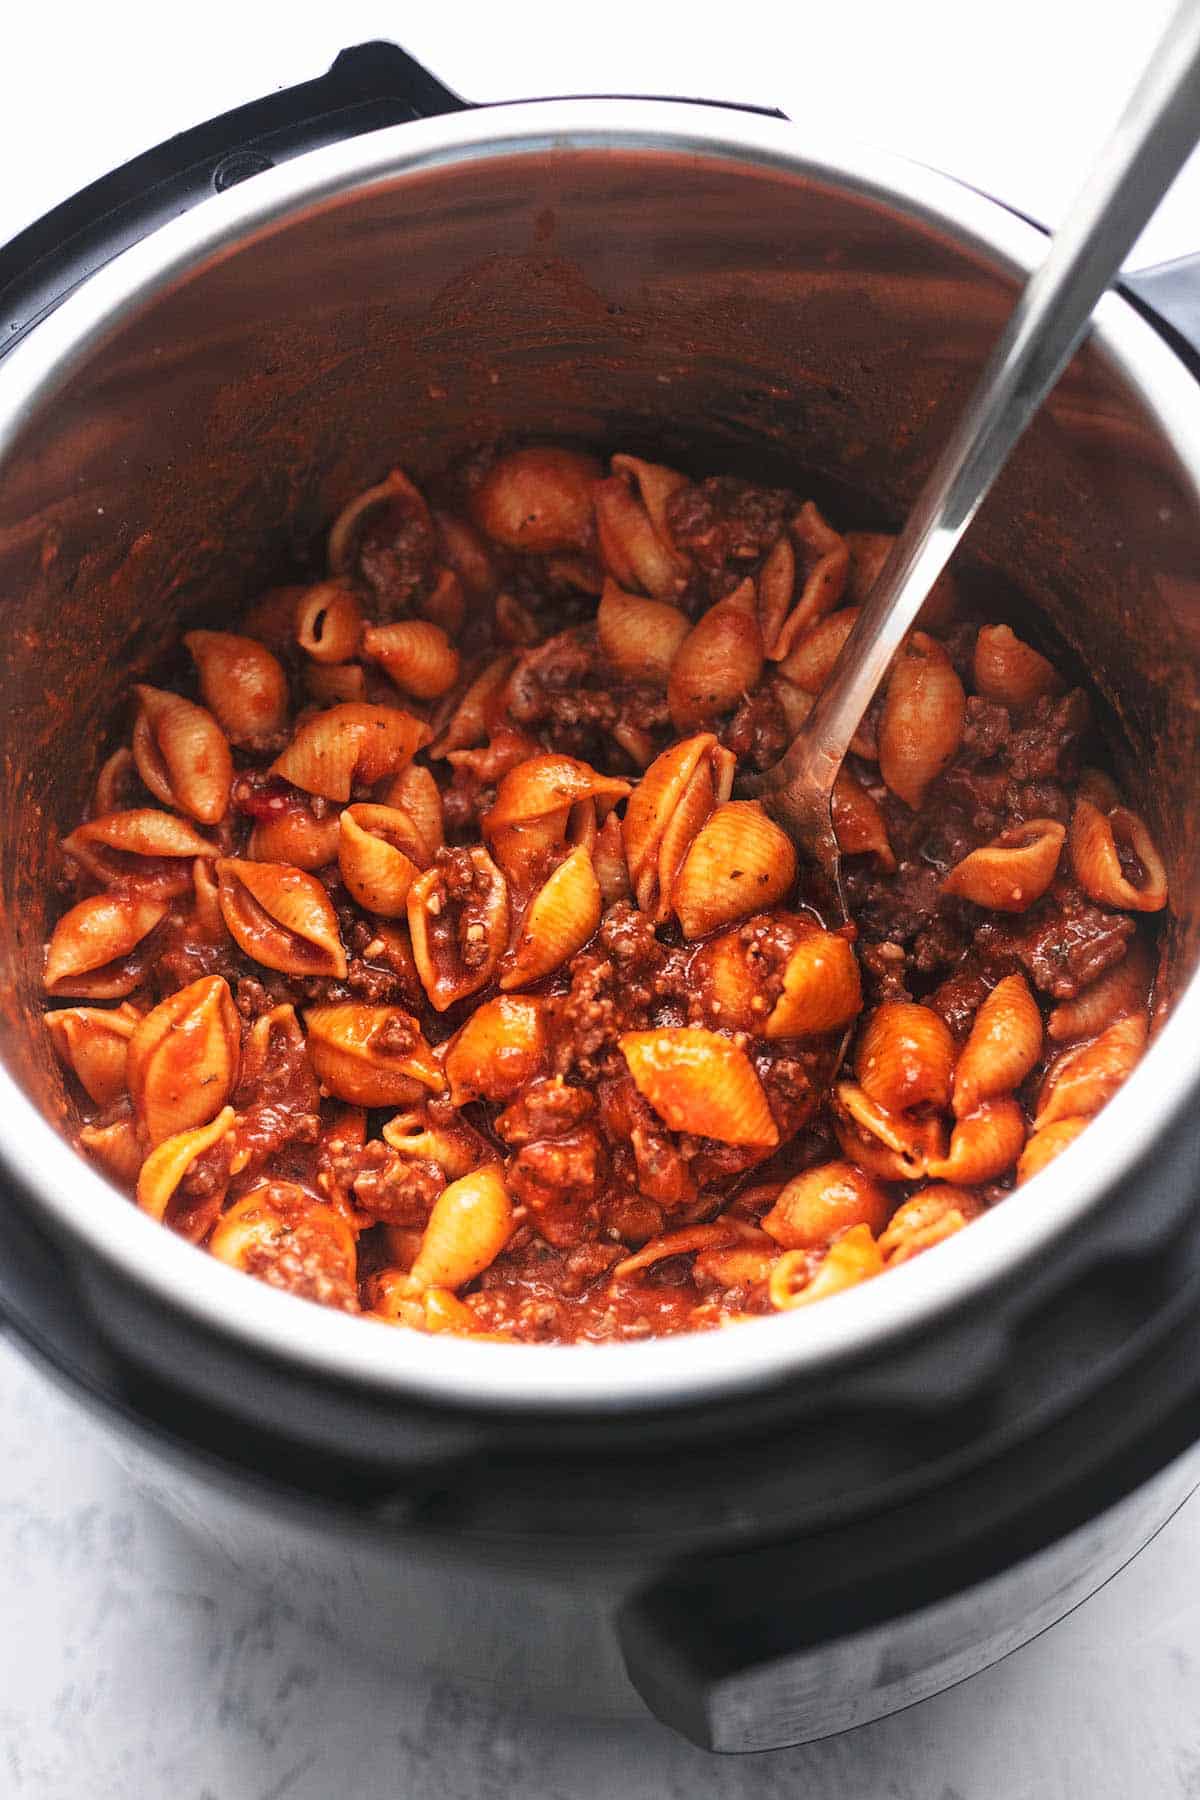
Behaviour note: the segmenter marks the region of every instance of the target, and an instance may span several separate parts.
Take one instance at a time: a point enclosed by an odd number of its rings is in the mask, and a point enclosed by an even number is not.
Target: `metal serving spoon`
[[[816,866],[842,919],[846,914],[831,808],[832,787],[857,728],[917,614],[1024,430],[1086,332],[1093,308],[1119,272],[1120,264],[1200,136],[1200,0],[1185,0],[1173,18],[1103,152],[1052,241],[1044,262],[1030,277],[958,423],[938,458],[810,714],[783,759],[763,774],[741,780],[739,793],[760,799]]]

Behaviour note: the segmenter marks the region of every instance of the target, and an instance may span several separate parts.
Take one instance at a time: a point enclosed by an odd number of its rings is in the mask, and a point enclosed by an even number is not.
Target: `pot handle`
[[[389,126],[460,110],[469,105],[394,44],[376,40],[341,51],[327,73],[242,106],[180,134],[111,171],[30,225],[0,250],[0,357],[81,282],[119,253],[201,201],[298,154]]]
[[[105,175],[30,225],[0,250],[0,358],[77,286],[118,254],[196,204],[301,153],[399,124],[473,108],[475,104],[452,91],[397,45],[379,39],[342,50],[326,74],[256,100],[180,134]],[[735,101],[705,100],[699,103],[783,118],[779,109]]]
[[[1200,252],[1121,277],[1121,290],[1137,309],[1170,343],[1196,376],[1200,379]]]

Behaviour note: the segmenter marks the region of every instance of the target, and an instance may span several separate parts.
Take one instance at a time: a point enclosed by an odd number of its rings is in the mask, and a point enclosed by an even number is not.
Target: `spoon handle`
[[[1091,174],[1054,236],[1044,261],[1032,274],[966,406],[893,546],[832,673],[793,746],[768,779],[776,789],[798,775],[828,794],[861,719],[925,600],[1021,435],[1081,340],[1095,305],[1115,277],[1125,256],[1200,136],[1200,0],[1183,0]]]

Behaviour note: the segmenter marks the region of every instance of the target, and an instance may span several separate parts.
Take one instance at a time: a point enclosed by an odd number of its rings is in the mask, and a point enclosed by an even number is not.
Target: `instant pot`
[[[818,497],[841,524],[890,526],[902,518],[1045,239],[1032,223],[944,177],[745,110],[661,100],[584,98],[470,109],[392,46],[367,45],[341,55],[328,75],[193,130],[83,191],[0,252],[0,755],[0,1052],[0,1310],[11,1335],[92,1407],[139,1476],[220,1553],[372,1653],[548,1704],[611,1712],[642,1703],[700,1744],[726,1752],[792,1744],[848,1728],[940,1691],[1051,1625],[1129,1559],[1200,1482],[1200,1208],[1197,759],[1200,712],[1200,392],[1189,342],[1200,285],[1180,266],[1102,301],[1093,330],[972,529],[968,557],[1100,696],[1124,780],[1165,850],[1171,878],[1173,1011],[1138,1070],[1076,1145],[967,1232],[873,1284],[789,1315],[692,1337],[604,1347],[516,1346],[431,1338],[330,1313],[246,1279],[145,1218],[59,1135],[70,1108],[36,1005],[57,837],[83,809],[117,702],[185,628],[219,620],[306,556],[341,503],[397,462],[419,475],[497,435],[573,441],[782,482]]]

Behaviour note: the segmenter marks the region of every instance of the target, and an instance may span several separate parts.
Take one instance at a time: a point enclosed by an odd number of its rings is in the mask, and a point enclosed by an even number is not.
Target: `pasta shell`
[[[81,1147],[101,1165],[110,1178],[129,1189],[136,1183],[143,1159],[142,1144],[131,1116],[125,1116],[105,1126],[83,1126],[78,1134]]]
[[[569,825],[571,809],[564,807],[533,820],[489,832],[496,862],[513,888],[528,890],[541,880],[547,867],[565,846]]]
[[[691,629],[688,617],[676,607],[663,602],[627,593],[609,577],[605,582],[597,617],[597,625],[600,645],[608,662],[620,673],[635,680],[665,686],[672,663],[679,648]]]
[[[747,1222],[728,1217],[710,1222],[690,1225],[654,1237],[638,1250],[615,1265],[611,1272],[611,1281],[619,1281],[672,1257],[731,1247],[749,1238],[758,1243],[768,1241]]]
[[[620,474],[597,482],[593,490],[596,534],[602,564],[609,575],[625,590],[645,593],[659,600],[673,600],[683,593],[687,582],[690,564],[656,528],[645,504]]]
[[[411,884],[427,859],[424,840],[405,812],[389,806],[355,805],[341,811],[338,859],[343,883],[353,899],[366,910],[387,918],[403,917]]]
[[[429,736],[425,722],[397,708],[349,703],[310,716],[299,725],[289,745],[274,762],[269,771],[309,793],[344,803],[350,799],[354,782],[370,786],[404,767]]]
[[[369,525],[381,523],[381,515],[392,514],[399,527],[405,520],[415,522],[422,537],[432,536],[432,523],[426,503],[419,491],[400,469],[392,469],[383,481],[360,492],[340,511],[331,527],[327,543],[327,561],[334,576],[350,575],[357,558],[360,544]]]
[[[1024,1145],[1027,1132],[1025,1119],[1019,1104],[1009,1096],[984,1101],[975,1111],[958,1120],[953,1129],[949,1152],[945,1159],[933,1159],[927,1165],[928,1173],[937,1180],[966,1185],[975,1185],[997,1179],[1016,1164]]]
[[[324,887],[313,876],[289,865],[222,858],[217,864],[221,911],[231,935],[245,954],[266,967],[297,976],[346,978],[347,963],[333,906]]]
[[[423,1293],[424,1329],[432,1334],[445,1333],[493,1338],[499,1334],[480,1332],[477,1317],[449,1290],[433,1287]]]
[[[625,1033],[618,1042],[637,1088],[668,1128],[737,1145],[773,1147],[780,1137],[761,1084],[747,1055],[726,1037],[701,1028],[681,1027]]]
[[[450,1041],[445,1054],[445,1071],[452,1103],[459,1107],[476,1098],[500,1102],[510,1099],[544,1070],[547,1048],[543,1003],[527,996],[500,996],[479,1006]]]
[[[498,458],[471,496],[471,512],[484,535],[512,550],[539,553],[586,548],[592,535],[593,487],[603,474],[599,464],[589,455],[551,446],[532,446]]]
[[[192,867],[193,901],[189,926],[196,939],[215,945],[223,942],[228,937],[219,903],[219,890],[212,861],[197,858]]]
[[[462,1123],[433,1125],[422,1110],[397,1114],[382,1127],[382,1136],[389,1145],[405,1158],[433,1162],[450,1181],[468,1173],[485,1159],[486,1148],[483,1138]],[[447,1065],[447,1078],[451,1074]]]
[[[219,976],[206,976],[167,996],[138,1022],[128,1044],[127,1079],[136,1119],[152,1147],[180,1133],[208,1123],[226,1105],[238,1078],[241,1039],[240,1020],[227,982]]]
[[[787,655],[780,661],[779,672],[790,682],[810,695],[818,694],[830,677],[837,659],[859,616],[859,607],[850,607],[829,614],[805,633],[795,639]]]
[[[153,1150],[142,1165],[137,1180],[136,1197],[138,1206],[160,1222],[164,1220],[171,1200],[183,1179],[197,1158],[224,1140],[235,1127],[235,1115],[232,1107],[226,1106],[209,1122],[166,1139]]]
[[[207,943],[214,946],[223,944],[228,936],[219,902],[219,890],[213,861],[197,858],[192,866],[192,903],[187,915],[186,929],[197,943]]]
[[[891,1113],[904,1113],[922,1105],[942,1109],[948,1107],[957,1046],[943,1018],[931,1008],[910,1001],[884,1001],[869,1016],[860,1037],[855,1064],[859,1084],[867,1095]]]
[[[432,514],[442,554],[446,563],[458,577],[461,585],[472,597],[488,599],[495,593],[498,582],[494,563],[485,541],[467,521],[457,515],[435,509]]]
[[[774,631],[764,617],[763,629],[767,655],[774,661],[786,658],[793,645],[841,601],[849,570],[849,552],[844,539],[828,525],[812,501],[804,504],[790,529],[799,553],[803,583],[800,594],[786,616],[775,624],[774,615],[777,611],[777,594],[768,594]],[[770,555],[763,571],[764,576],[771,561]],[[760,578],[760,596],[764,589]]]
[[[57,1010],[46,1015],[46,1023],[56,1052],[64,1066],[71,1070],[90,1098],[103,1108],[110,1105],[126,1092],[126,1061],[129,1040],[140,1017],[128,1004],[113,1010],[79,1007]]]
[[[832,821],[839,849],[843,855],[872,854],[875,858],[877,867],[884,872],[894,872],[897,866],[881,808],[870,793],[856,778],[843,768],[835,780],[831,800]]]
[[[360,1107],[403,1106],[421,1101],[427,1093],[440,1093],[445,1085],[441,1068],[424,1038],[417,1021],[399,1007],[348,1002],[312,1007],[305,1014],[308,1058],[323,1089],[335,1098]]]
[[[443,804],[440,790],[432,773],[419,763],[409,763],[389,784],[384,797],[384,805],[402,810],[417,829],[424,847],[424,861],[430,861],[444,842]]]
[[[510,915],[507,882],[482,846],[457,854],[471,865],[470,883],[464,882],[461,860],[453,894],[448,884],[446,870],[438,864],[417,878],[408,892],[407,912],[413,955],[420,981],[432,1005],[440,1012],[481,988],[492,978],[508,938]]]
[[[782,991],[764,1025],[763,1035],[770,1040],[823,1034],[846,1027],[863,1008],[860,969],[851,944],[841,935],[816,929],[800,938],[784,966]]]
[[[602,908],[606,908],[630,898],[632,892],[625,857],[621,821],[613,811],[598,832],[591,854],[593,866],[600,891]]]
[[[1147,1006],[1153,975],[1153,964],[1148,950],[1142,939],[1134,939],[1121,962],[1101,976],[1074,999],[1061,1002],[1050,1011],[1046,1026],[1048,1037],[1059,1043],[1076,1038],[1095,1036],[1124,1014],[1144,1010]]]
[[[789,536],[783,532],[774,542],[763,561],[756,582],[757,607],[764,646],[767,656],[772,657],[780,630],[791,607],[797,571],[797,557]]]
[[[312,662],[321,665],[336,665],[350,662],[357,655],[363,627],[362,611],[349,581],[336,578],[321,582],[304,591],[297,602],[295,617],[295,641]]]
[[[423,619],[406,619],[382,626],[370,626],[363,632],[362,649],[364,655],[382,666],[393,683],[404,692],[422,699],[436,698],[453,687],[459,676],[460,658],[445,630],[439,625]]]
[[[1019,639],[1006,623],[982,626],[977,637],[973,662],[974,685],[977,692],[992,700],[1011,707],[1023,707],[1040,696],[1061,693],[1065,684],[1051,663],[1030,646]]]
[[[851,557],[846,591],[853,605],[861,606],[869,596],[896,539],[894,534],[851,531],[844,536]],[[939,632],[952,624],[959,610],[959,597],[955,576],[947,569],[936,581],[918,615],[917,626],[924,631]]]
[[[913,633],[895,659],[888,685],[879,727],[879,768],[887,787],[914,811],[919,808],[931,784],[951,760],[961,743],[965,711],[965,693],[943,646],[922,631]]]
[[[1064,826],[1052,819],[1035,819],[1007,829],[992,842],[971,853],[952,868],[940,884],[942,892],[994,910],[1016,912],[1027,910],[1047,891],[1056,873],[1066,832]]]
[[[718,806],[696,834],[677,874],[671,892],[671,902],[686,938],[697,938],[781,901],[795,883],[797,866],[793,842],[756,801],[730,801]]]
[[[495,626],[498,637],[507,644],[528,648],[538,644],[542,635],[533,613],[510,593],[504,592],[497,596],[495,604]]]
[[[1003,978],[979,1007],[955,1071],[952,1098],[953,1110],[958,1118],[972,1112],[984,1101],[1014,1092],[1038,1062],[1042,1047],[1043,1031],[1040,1011],[1026,980],[1018,973]]]
[[[557,969],[585,945],[598,927],[601,910],[601,892],[588,850],[580,845],[567,856],[533,898],[527,910],[509,957],[509,965],[499,980],[502,989],[509,990],[527,985]]]
[[[732,594],[705,612],[680,645],[671,665],[667,686],[668,705],[674,726],[679,732],[699,730],[731,710],[757,685],[763,666],[763,648],[754,583],[747,578]]]
[[[286,724],[289,704],[288,684],[283,669],[269,649],[251,637],[212,631],[195,631],[185,634],[184,641],[196,665],[202,697],[230,743],[250,746],[276,735]]]
[[[516,660],[512,655],[504,655],[489,662],[471,682],[443,729],[429,749],[430,757],[441,759],[453,751],[470,747],[483,741],[504,716],[506,691]]]
[[[414,600],[413,607],[418,618],[436,626],[452,639],[462,628],[466,615],[466,599],[462,584],[456,572],[448,568],[442,568],[437,574],[431,589]]]
[[[879,1247],[888,1267],[898,1265],[946,1240],[983,1212],[983,1203],[965,1188],[937,1183],[924,1188],[899,1206],[879,1238]]]
[[[122,745],[105,760],[96,778],[90,811],[94,818],[127,809],[136,778],[136,767],[130,748]]]
[[[1034,1131],[1028,1140],[1017,1164],[1017,1185],[1024,1184],[1062,1153],[1082,1132],[1091,1121],[1088,1117],[1065,1117]]]
[[[855,1225],[866,1224],[876,1236],[887,1222],[891,1203],[876,1182],[850,1162],[838,1161],[820,1165],[791,1178],[762,1222],[762,1228],[783,1249],[821,1249]]]
[[[831,1246],[813,1273],[809,1274],[809,1253],[801,1250],[786,1252],[774,1265],[769,1280],[769,1295],[775,1310],[787,1310],[824,1299],[882,1273],[884,1264],[878,1246],[867,1225],[861,1223],[848,1231]]]
[[[507,772],[499,785],[494,806],[484,819],[484,828],[489,834],[500,828],[521,824],[555,814],[585,799],[596,799],[610,805],[630,794],[630,784],[620,778],[605,776],[586,763],[563,754],[550,752],[529,757]]]
[[[275,816],[257,821],[248,841],[246,854],[248,860],[289,865],[307,871],[322,868],[337,860],[340,840],[339,816],[336,812],[318,820],[306,807],[290,807]]]
[[[166,899],[186,893],[192,882],[192,862],[197,858],[215,858],[219,851],[178,816],[148,808],[137,808],[96,817],[79,826],[62,841],[62,848],[96,881],[107,886],[133,879],[141,893]]]
[[[702,733],[673,745],[651,764],[629,797],[622,828],[628,871],[638,906],[660,923],[669,917],[675,876],[692,841],[716,804],[728,800],[732,788],[735,760],[710,733]]]
[[[506,1245],[513,1228],[512,1207],[499,1165],[491,1162],[448,1185],[436,1200],[410,1273],[412,1287],[418,1291],[430,1288],[457,1290],[465,1286],[491,1264]]]
[[[229,745],[215,718],[205,709],[174,693],[140,684],[135,688],[139,702],[132,740],[133,756],[143,783],[157,799],[208,825],[219,822],[227,811],[233,768]]]
[[[771,962],[762,953],[756,941],[756,927],[769,924],[782,940],[786,931],[785,915],[773,914],[710,938],[694,952],[689,964],[689,986],[703,1010],[715,1024],[727,1030],[763,1032],[764,1022],[771,1010],[774,996]],[[808,922],[804,920],[800,930],[789,935],[787,942],[800,938]]]
[[[341,703],[360,703],[366,700],[365,670],[358,663],[326,664],[310,662],[303,671],[305,689],[310,699],[319,707],[326,708]]]
[[[285,652],[293,646],[295,635],[295,615],[297,603],[306,589],[300,584],[287,584],[267,590],[254,602],[240,620],[243,634],[254,639],[263,641],[278,651]]]
[[[130,994],[142,978],[145,958],[136,953],[167,914],[167,901],[123,892],[96,895],[76,904],[57,922],[47,948],[43,985],[49,995],[93,999],[117,999]]]
[[[270,1179],[243,1195],[217,1221],[207,1247],[217,1260],[287,1292],[345,1311],[357,1312],[357,1245],[352,1227],[337,1210],[317,1200],[295,1183]]]
[[[1070,825],[1070,856],[1076,877],[1089,897],[1100,904],[1128,910],[1153,912],[1166,905],[1168,890],[1165,866],[1142,818],[1127,808],[1116,805],[1106,813],[1082,794],[1076,801]],[[1117,840],[1140,863],[1140,879],[1129,879],[1123,868]]]
[[[638,495],[657,534],[665,544],[674,548],[674,539],[669,525],[668,506],[673,495],[689,484],[686,476],[668,466],[650,462],[624,453],[613,454],[610,463],[611,475],[624,477],[637,490]]]
[[[912,1181],[924,1177],[929,1164],[945,1156],[945,1128],[937,1117],[915,1119],[893,1114],[868,1096],[861,1087],[844,1081],[834,1089],[834,1129],[845,1157],[882,1180]]]
[[[1145,1011],[1116,1020],[1091,1042],[1066,1052],[1048,1071],[1041,1088],[1034,1125],[1035,1132],[1066,1118],[1095,1115],[1114,1095],[1140,1059],[1149,1036]]]

